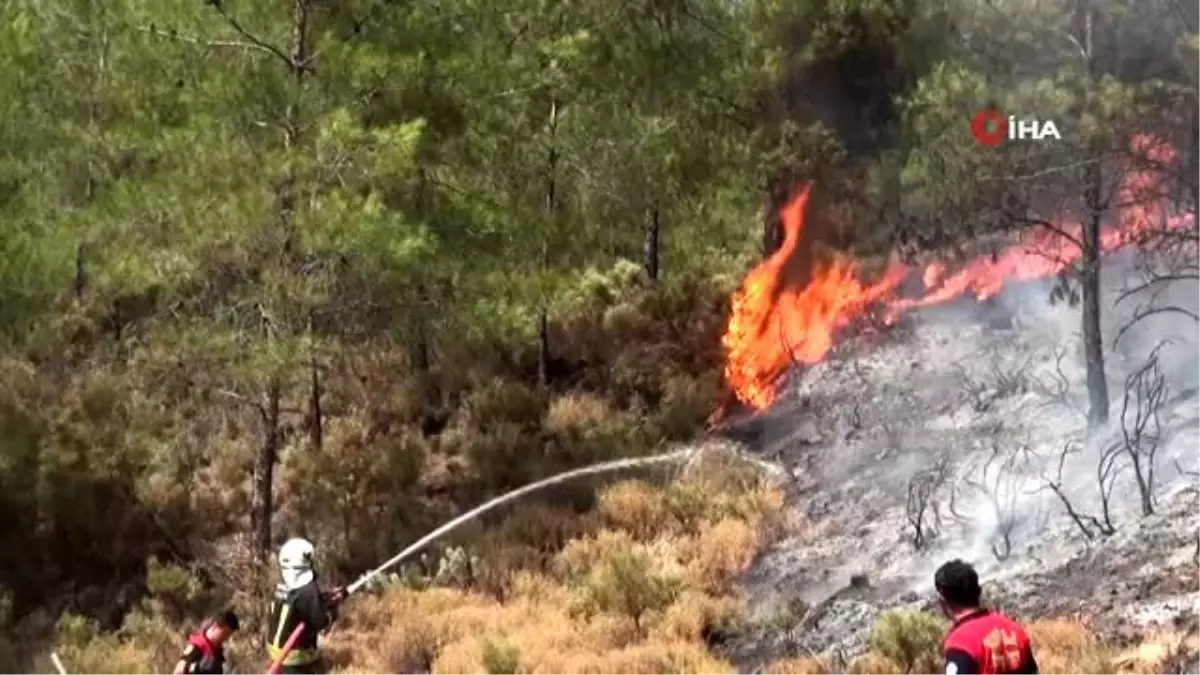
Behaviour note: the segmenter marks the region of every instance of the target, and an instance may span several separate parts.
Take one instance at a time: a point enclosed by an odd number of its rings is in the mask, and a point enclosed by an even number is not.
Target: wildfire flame
[[[732,298],[732,311],[722,342],[726,355],[725,378],[738,400],[760,411],[776,398],[776,380],[793,365],[819,363],[832,348],[838,333],[877,307],[887,323],[907,311],[944,303],[969,293],[980,301],[995,296],[1007,282],[1045,279],[1060,273],[1080,257],[1083,227],[1077,222],[1064,222],[1043,227],[998,253],[973,259],[952,273],[942,263],[931,263],[919,271],[892,257],[876,282],[864,281],[860,263],[843,254],[833,254],[812,262],[801,284],[789,279],[803,263],[801,242],[810,189],[807,185],[780,211],[785,238],[778,250],[752,270]],[[1158,183],[1155,171],[1128,171],[1117,197],[1122,204],[1118,224],[1101,232],[1100,249],[1110,252],[1132,242],[1152,228],[1180,228],[1194,225],[1195,213],[1170,214],[1161,200],[1148,200],[1143,196]],[[1175,159],[1172,148],[1148,136],[1135,139],[1135,149],[1155,162],[1166,163]],[[924,296],[916,298],[894,298],[897,287],[912,275],[918,273],[925,286]]]

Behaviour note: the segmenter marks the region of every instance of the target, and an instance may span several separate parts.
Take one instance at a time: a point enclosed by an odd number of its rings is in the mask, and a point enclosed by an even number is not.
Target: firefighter
[[[949,675],[967,674],[1038,673],[1038,667],[1033,654],[1031,641],[1024,628],[1010,618],[981,606],[981,589],[976,571],[971,565],[956,559],[942,565],[935,573],[935,584],[942,610],[953,623],[943,641],[945,673]]]
[[[305,539],[293,538],[281,547],[278,558],[282,578],[272,610],[272,620],[268,652],[273,663],[279,657],[289,637],[299,624],[305,624],[302,633],[282,662],[282,673],[321,673],[324,665],[318,650],[318,635],[329,628],[336,618],[337,606],[346,595],[341,587],[324,594],[319,588],[313,559],[315,552],[313,545]]]
[[[174,675],[209,674],[219,674],[224,672],[225,658],[223,646],[228,637],[239,628],[238,616],[231,610],[227,610],[210,619],[197,631],[190,636],[182,654],[173,671]]]

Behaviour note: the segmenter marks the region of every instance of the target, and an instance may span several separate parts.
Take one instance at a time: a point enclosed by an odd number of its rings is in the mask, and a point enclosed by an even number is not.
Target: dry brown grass
[[[1074,619],[1058,618],[1031,622],[1027,626],[1041,673],[1116,673],[1113,650],[1100,642],[1086,625]]]
[[[673,517],[668,507],[663,491],[644,481],[632,480],[612,486],[601,493],[598,503],[598,512],[607,524],[615,528],[626,531],[640,539],[647,539],[673,527],[674,523],[669,522]]]
[[[641,481],[627,481],[602,491],[595,514],[604,526],[596,532],[581,531],[537,571],[521,564],[509,570],[504,600],[472,590],[437,588],[420,591],[397,587],[349,606],[343,627],[330,639],[330,656],[344,672],[408,672],[427,670],[437,673],[519,672],[524,673],[732,673],[732,665],[710,654],[702,638],[710,627],[735,621],[742,605],[728,590],[728,581],[750,564],[761,540],[756,531],[781,501],[770,498],[768,488],[752,483],[713,483],[710,476],[701,491],[687,481],[661,489]],[[530,523],[524,513],[525,525],[502,525],[499,529],[519,541]]]
[[[610,405],[602,398],[593,394],[583,393],[571,393],[556,398],[551,402],[544,419],[543,428],[552,433],[563,434],[579,433],[603,424],[611,418],[614,413]]]
[[[775,660],[766,665],[763,670],[764,675],[820,675],[835,672],[821,660],[813,657],[794,658],[794,657]]]

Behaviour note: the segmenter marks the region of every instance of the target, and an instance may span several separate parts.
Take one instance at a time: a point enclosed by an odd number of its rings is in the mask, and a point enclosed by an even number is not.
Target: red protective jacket
[[[1038,672],[1029,636],[1021,626],[1007,616],[983,608],[958,619],[948,632],[943,642],[943,651],[946,662],[946,674],[998,674],[1005,673],[1022,674]]]
[[[203,629],[191,635],[188,639],[188,643],[181,658],[187,665],[185,669],[185,673],[198,675],[223,673],[225,660],[223,648],[212,645],[204,634]]]

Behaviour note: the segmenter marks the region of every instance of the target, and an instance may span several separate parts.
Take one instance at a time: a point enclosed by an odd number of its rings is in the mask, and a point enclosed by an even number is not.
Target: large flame
[[[876,307],[889,322],[908,310],[944,303],[967,294],[982,300],[996,295],[1007,282],[1049,278],[1063,271],[1080,257],[1081,224],[1067,221],[1039,229],[996,254],[975,258],[953,273],[940,263],[931,263],[918,272],[892,257],[876,282],[864,281],[860,264],[845,255],[833,254],[812,262],[807,270],[797,270],[802,264],[802,236],[810,189],[807,185],[780,212],[785,238],[778,250],[749,273],[732,299],[732,312],[722,342],[726,352],[725,377],[737,399],[754,408],[764,409],[775,399],[777,379],[793,365],[818,363],[829,353],[839,332]],[[1145,195],[1157,185],[1156,171],[1128,171],[1117,197],[1122,204],[1118,224],[1101,232],[1100,249],[1110,252],[1136,240],[1151,229],[1193,227],[1195,213],[1172,214],[1160,199],[1147,199]],[[1172,148],[1150,137],[1138,137],[1135,149],[1156,163],[1167,163],[1174,160]],[[926,290],[919,298],[895,298],[894,291],[912,274],[919,274]],[[808,271],[804,279],[795,279],[797,272]]]

